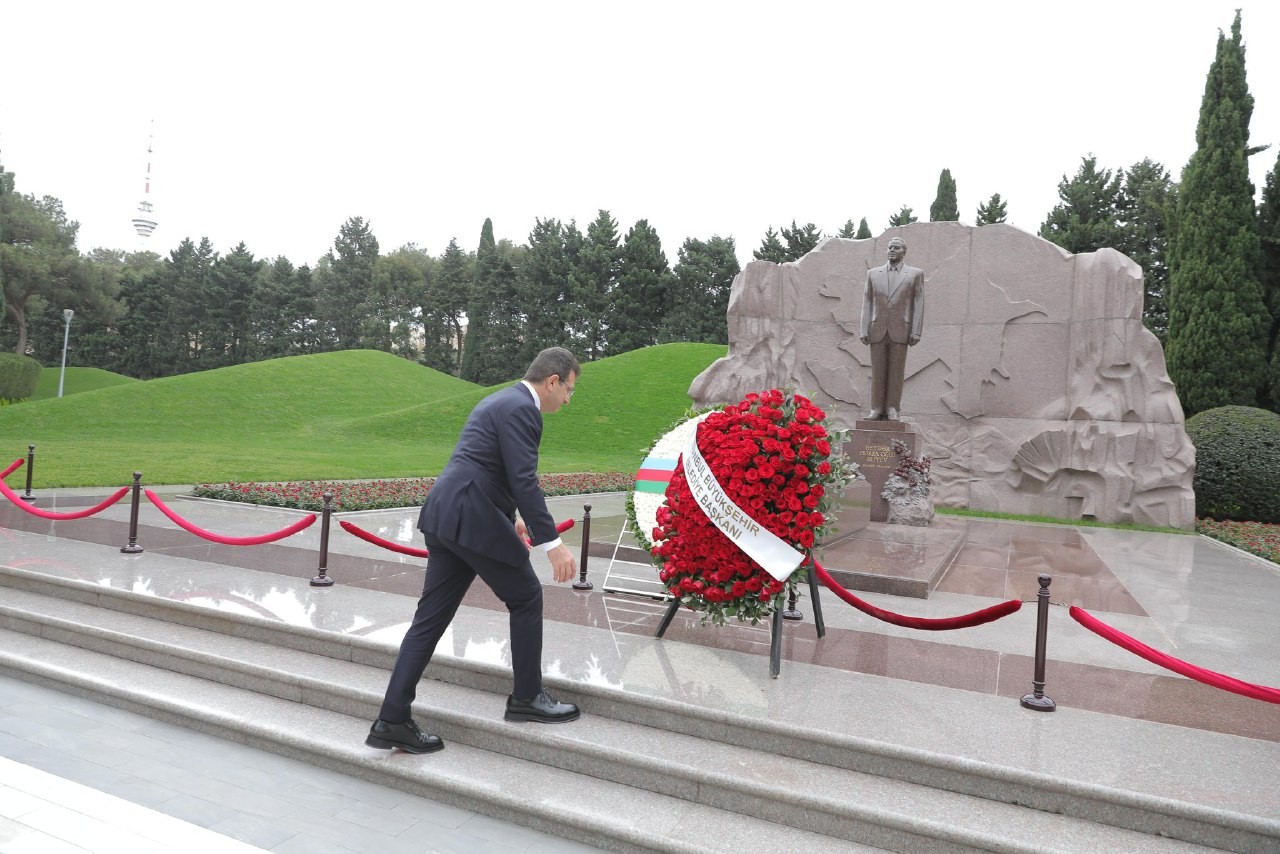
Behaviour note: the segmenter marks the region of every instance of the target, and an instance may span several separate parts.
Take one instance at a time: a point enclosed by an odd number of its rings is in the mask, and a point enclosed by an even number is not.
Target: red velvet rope
[[[164,504],[149,488],[144,491],[148,499],[166,516],[173,522],[189,532],[207,540],[228,545],[255,545],[268,543],[285,538],[310,526],[317,518],[315,514],[311,514],[295,523],[276,532],[257,536],[243,537],[231,537],[214,534],[204,530],[184,520]]]
[[[0,480],[7,478],[7,476],[23,465],[25,461],[23,458],[19,458],[2,471],[0,471]]]
[[[1158,651],[1098,620],[1086,611],[1073,605],[1069,610],[1070,615],[1081,625],[1102,637],[1150,662],[1210,686],[1255,699],[1280,704],[1280,689],[1250,683],[1193,665]]]
[[[389,550],[399,553],[417,557],[428,557],[428,550],[410,547],[396,542],[387,540],[362,529],[347,521],[343,520],[338,523],[344,530],[361,539]],[[570,519],[557,525],[557,533],[563,533],[575,526],[575,520]]]
[[[15,505],[31,515],[50,520],[69,520],[87,517],[95,514],[105,509],[118,501],[129,491],[129,487],[123,487],[96,506],[82,510],[64,513],[43,510],[33,506],[18,495],[0,479],[0,493]]]
[[[1010,600],[970,614],[947,618],[926,618],[910,617],[883,610],[860,599],[844,588],[826,571],[816,559],[810,559],[818,578],[841,599],[870,616],[901,627],[933,631],[966,628],[976,626],[1002,618],[1019,610],[1022,604],[1021,600]]]
[[[391,551],[416,557],[426,558],[429,550],[407,546],[393,541],[387,540],[362,529],[348,521],[342,520],[339,524],[344,530],[365,541]]]

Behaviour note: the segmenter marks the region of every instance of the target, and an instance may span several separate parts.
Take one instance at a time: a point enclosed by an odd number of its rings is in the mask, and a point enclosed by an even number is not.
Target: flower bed
[[[237,483],[199,484],[193,489],[193,496],[271,506],[279,506],[317,512],[323,509],[323,495],[327,492],[334,496],[332,507],[335,511],[355,511],[420,506],[434,482],[435,478],[416,478],[360,481],[254,482]],[[608,473],[539,474],[539,484],[547,497],[606,492],[620,492],[629,489],[633,480],[629,474]]]
[[[744,517],[806,555],[829,528],[843,486],[854,475],[854,468],[832,450],[843,438],[827,431],[824,412],[802,396],[774,389],[760,394],[751,393],[740,403],[701,415],[701,425],[679,425],[671,432],[696,438],[697,449],[727,499],[734,505],[728,516]],[[665,502],[656,508],[651,551],[664,586],[685,606],[702,613],[704,622],[722,624],[730,617],[757,623],[771,612],[779,597],[794,590],[806,571],[799,569],[781,582],[749,556],[706,515],[690,488],[683,458],[675,466],[665,491]],[[639,491],[632,498],[637,527],[644,514]],[[660,439],[656,449],[676,444],[669,434]]]
[[[1275,563],[1280,563],[1280,525],[1250,522],[1220,521],[1204,518],[1196,520],[1196,532],[1214,538]]]

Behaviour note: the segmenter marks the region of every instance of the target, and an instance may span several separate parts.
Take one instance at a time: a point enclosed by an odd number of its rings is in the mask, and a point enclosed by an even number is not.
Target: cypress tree
[[[1265,379],[1264,340],[1270,324],[1258,276],[1259,240],[1247,160],[1249,124],[1254,103],[1246,84],[1244,48],[1237,11],[1229,39],[1220,30],[1215,59],[1209,71],[1196,134],[1197,148],[1183,172],[1170,255],[1168,367],[1187,415],[1224,405],[1252,406]]]
[[[860,220],[859,228],[855,236],[858,239],[868,239],[872,237],[871,231],[865,217]]]
[[[949,169],[944,168],[940,174],[936,197],[930,209],[930,221],[958,221],[960,217],[958,208],[956,184]]]
[[[516,324],[520,323],[515,304],[515,271],[509,259],[504,259],[493,236],[493,220],[486,218],[480,230],[480,246],[476,247],[475,281],[471,288],[471,300],[467,304],[467,336],[462,348],[462,379],[482,385],[492,385],[519,375],[524,367],[520,363],[521,335],[516,334]]]
[[[1267,176],[1259,207],[1259,232],[1262,256],[1259,272],[1266,306],[1271,316],[1271,322],[1266,339],[1266,350],[1269,376],[1260,402],[1273,411],[1280,411],[1280,156],[1275,167]]]

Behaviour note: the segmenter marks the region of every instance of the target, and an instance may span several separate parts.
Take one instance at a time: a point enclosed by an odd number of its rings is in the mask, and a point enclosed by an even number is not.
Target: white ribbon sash
[[[804,555],[784,540],[764,528],[726,494],[697,448],[697,430],[695,429],[684,455],[684,466],[686,478],[694,499],[717,528],[778,581],[785,581],[804,559]]]

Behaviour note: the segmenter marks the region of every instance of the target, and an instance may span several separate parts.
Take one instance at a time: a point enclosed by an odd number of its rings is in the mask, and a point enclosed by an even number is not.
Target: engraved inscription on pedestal
[[[886,522],[888,518],[888,503],[881,495],[887,480],[897,466],[898,460],[891,446],[892,441],[896,439],[903,441],[909,446],[913,455],[919,455],[919,437],[906,422],[874,421],[860,421],[850,433],[843,449],[844,454],[859,465],[871,488],[871,509],[870,518],[872,522]]]

